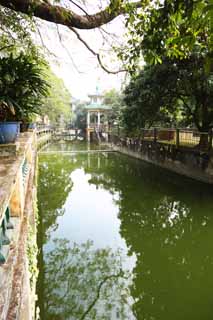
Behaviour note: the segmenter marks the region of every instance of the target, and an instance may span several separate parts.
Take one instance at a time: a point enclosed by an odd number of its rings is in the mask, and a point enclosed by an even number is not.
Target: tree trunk
[[[200,130],[200,136],[199,145],[198,143],[199,149],[200,149],[203,151],[207,151],[209,147],[209,134],[210,126],[209,117],[208,108],[207,104],[205,100],[205,95],[202,95],[202,99],[197,99],[200,100],[201,112],[201,122],[202,122],[199,132]]]
[[[205,151],[207,151],[209,147],[209,137],[208,133],[204,132],[206,133],[202,133],[201,131],[200,136],[200,138],[198,146],[200,150]]]

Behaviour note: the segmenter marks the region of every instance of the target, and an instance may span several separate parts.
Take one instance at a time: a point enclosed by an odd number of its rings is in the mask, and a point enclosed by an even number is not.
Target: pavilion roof
[[[112,107],[108,105],[106,105],[95,103],[91,103],[93,104],[86,105],[85,108],[86,110],[93,111],[99,110],[106,111],[112,110]]]
[[[92,98],[95,97],[99,98],[103,98],[105,96],[103,94],[95,93],[94,94],[90,94],[87,96],[91,98],[92,96]]]

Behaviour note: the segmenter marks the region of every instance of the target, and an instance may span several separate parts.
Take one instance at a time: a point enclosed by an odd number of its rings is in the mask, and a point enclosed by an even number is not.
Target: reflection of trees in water
[[[197,207],[198,203],[196,201],[190,206],[174,197],[166,195],[155,202],[153,208],[149,203],[148,198],[142,197],[143,206],[139,201],[135,203],[135,210],[131,210],[129,206],[125,206],[125,198],[123,192],[122,194],[120,217],[121,221],[121,235],[125,238],[130,250],[130,254],[135,252],[138,258],[136,266],[134,270],[134,285],[131,289],[131,293],[135,301],[133,308],[133,312],[137,319],[209,319],[210,313],[209,307],[213,304],[210,302],[211,290],[213,286],[213,279],[210,275],[211,266],[213,263],[213,255],[211,247],[213,240],[212,229],[213,231],[213,221],[210,208],[205,205],[205,215],[202,215],[202,209]],[[199,311],[194,311],[199,306]],[[134,197],[132,201],[137,200]]]
[[[211,295],[208,285],[213,286],[213,279],[209,275],[209,271],[213,262],[213,254],[210,248],[213,240],[212,229],[213,231],[212,206],[207,203],[199,203],[199,198],[193,197],[191,202],[189,190],[188,197],[180,192],[175,194],[172,190],[163,191],[163,185],[161,190],[151,189],[145,186],[139,189],[136,188],[135,191],[121,192],[120,205],[121,234],[125,239],[130,249],[130,254],[134,252],[138,255],[137,264],[134,271],[134,286],[132,286],[131,293],[136,302],[132,308],[137,319],[183,319],[184,312],[184,319],[209,319],[209,297]],[[198,304],[200,308],[199,312],[195,313],[194,311]]]
[[[210,319],[211,292],[213,285],[213,277],[209,274],[213,263],[213,252],[211,246],[213,242],[213,213],[212,192],[207,186],[188,181],[183,178],[162,172],[162,178],[159,174],[160,170],[132,161],[119,157],[109,158],[107,168],[102,168],[101,175],[97,172],[92,172],[90,183],[98,184],[100,188],[109,189],[113,194],[116,190],[119,194],[117,202],[119,206],[119,217],[121,221],[120,233],[128,245],[130,255],[137,253],[137,263],[134,270],[134,284],[131,288],[131,293],[134,299],[133,311],[136,319],[183,319],[183,311],[185,319]],[[198,312],[193,311],[200,305]]]
[[[70,178],[71,171],[82,166],[91,176],[90,183],[107,190],[113,194],[120,194],[116,202],[119,207],[119,217],[121,221],[120,232],[128,245],[130,254],[137,253],[137,264],[134,270],[134,283],[131,287],[131,293],[135,301],[133,308],[136,319],[174,319],[183,319],[180,310],[184,309],[184,316],[186,320],[196,319],[209,320],[209,308],[213,283],[210,267],[213,263],[213,251],[211,246],[213,242],[212,193],[206,186],[188,182],[181,177],[173,176],[152,167],[144,165],[128,158],[108,154],[102,157],[98,168],[96,155],[90,155],[90,161],[85,157],[59,158],[56,163],[51,164],[52,157],[44,164],[44,170],[41,175],[42,209],[45,226],[43,230],[44,235],[56,222],[57,216],[63,213],[61,209],[72,186]],[[86,309],[81,309],[83,299],[90,298],[83,306],[88,307],[97,292],[98,285],[102,281],[97,272],[91,273],[90,265],[83,278],[88,279],[87,292],[79,298],[78,292],[84,292],[83,285],[80,281],[79,289],[75,291],[75,297],[80,307],[73,310],[81,310],[81,316]],[[50,282],[54,285],[54,273],[52,269],[52,275],[47,272],[43,280],[45,294],[50,295],[50,301],[61,299],[59,293],[63,292],[60,286],[53,292],[57,297],[52,299],[48,287]],[[74,305],[60,307],[57,301],[59,309],[46,306],[51,312],[52,317],[41,319],[66,319],[66,312]],[[93,316],[94,308],[86,319],[111,319],[108,312],[104,315]],[[100,301],[111,301],[107,294],[95,305],[98,310],[104,310]],[[109,287],[116,279],[112,279],[104,284],[100,291],[103,296],[105,286]],[[59,283],[64,276],[59,272],[55,282]],[[197,306],[199,310],[196,314],[190,315]],[[110,273],[115,266],[108,263]],[[59,251],[59,260],[64,261]],[[50,198],[49,193],[54,195],[54,199]],[[71,299],[72,288],[68,295]],[[112,272],[117,274],[119,268]],[[119,318],[126,320],[125,316]],[[116,298],[114,304],[118,304]],[[60,316],[63,310],[64,316]],[[76,317],[70,319],[81,319]]]
[[[72,182],[70,176],[70,172],[72,164],[63,163],[63,158],[55,157],[53,156],[51,160],[45,156],[45,161],[42,161],[39,166],[39,178],[38,197],[39,211],[42,222],[43,228],[46,232],[50,227],[49,231],[57,228],[57,217],[63,215],[64,211],[63,207],[65,200],[72,188]],[[47,236],[47,234],[44,235]]]
[[[73,187],[73,183],[71,179],[71,172],[80,166],[84,166],[86,161],[83,157],[72,156],[72,157],[63,156],[62,154],[57,154],[55,155],[51,154],[49,155],[44,155],[40,156],[39,171],[38,197],[38,201],[39,213],[40,219],[43,226],[43,236],[45,236],[45,241],[51,231],[57,229],[57,218],[65,213],[63,207],[67,198]]]
[[[64,215],[64,205],[68,195],[71,190],[73,185],[70,174],[79,164],[75,157],[67,157],[60,154],[53,155],[53,154],[40,156],[39,161],[39,172],[38,195],[39,222],[38,227],[38,235],[37,242],[39,250],[38,261],[39,275],[37,283],[38,301],[38,305],[40,308],[42,316],[44,313],[44,302],[46,299],[44,291],[45,291],[44,266],[44,258],[43,245],[47,242],[52,231],[57,229],[57,217]],[[45,319],[44,315],[43,319]]]
[[[95,250],[91,241],[83,244],[70,246],[68,241],[63,239],[54,240],[55,248],[46,255],[44,269],[44,294],[45,298],[43,314],[41,314],[41,319],[62,320],[71,319],[75,320],[92,319],[101,320],[108,319],[132,319],[130,312],[130,301],[128,301],[129,293],[128,285],[130,281],[128,272],[122,270],[121,257],[121,251],[112,252],[112,249],[101,249]]]

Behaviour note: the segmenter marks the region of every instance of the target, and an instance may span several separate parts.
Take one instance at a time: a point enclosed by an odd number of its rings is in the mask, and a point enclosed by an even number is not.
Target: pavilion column
[[[87,114],[87,129],[91,128],[90,127],[90,111],[88,111]]]
[[[100,153],[98,153],[98,159],[97,168],[100,169],[101,164]]]
[[[106,142],[110,141],[109,140],[109,125],[108,118],[108,114],[106,114],[105,125],[106,138]]]
[[[87,114],[87,141],[90,142],[90,111],[88,111]]]

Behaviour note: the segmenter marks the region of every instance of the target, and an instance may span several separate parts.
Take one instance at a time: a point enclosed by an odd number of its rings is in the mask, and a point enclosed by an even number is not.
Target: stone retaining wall
[[[117,140],[112,146],[115,151],[131,156],[153,164],[180,174],[206,183],[213,184],[213,154],[205,152],[201,152],[198,150],[192,150],[188,148],[178,148],[174,145],[170,145],[158,143],[154,142],[144,141],[140,143],[131,143],[124,146],[121,142]]]
[[[12,145],[6,147],[2,146],[0,154],[0,230],[2,236],[2,225],[6,224],[5,235],[9,241],[3,245],[0,238],[0,253],[6,262],[0,264],[0,320],[33,320],[35,312],[35,287],[37,274],[33,271],[35,266],[31,266],[32,262],[28,252],[33,250],[34,254],[34,264],[36,264],[36,235],[37,231],[36,222],[36,213],[37,215],[36,204],[37,199],[36,190],[36,176],[37,148],[51,138],[51,132],[45,132],[37,136],[36,131],[20,134],[17,142],[18,148]],[[10,221],[8,221],[5,214],[9,208],[10,214]],[[14,227],[9,231],[9,223]]]

